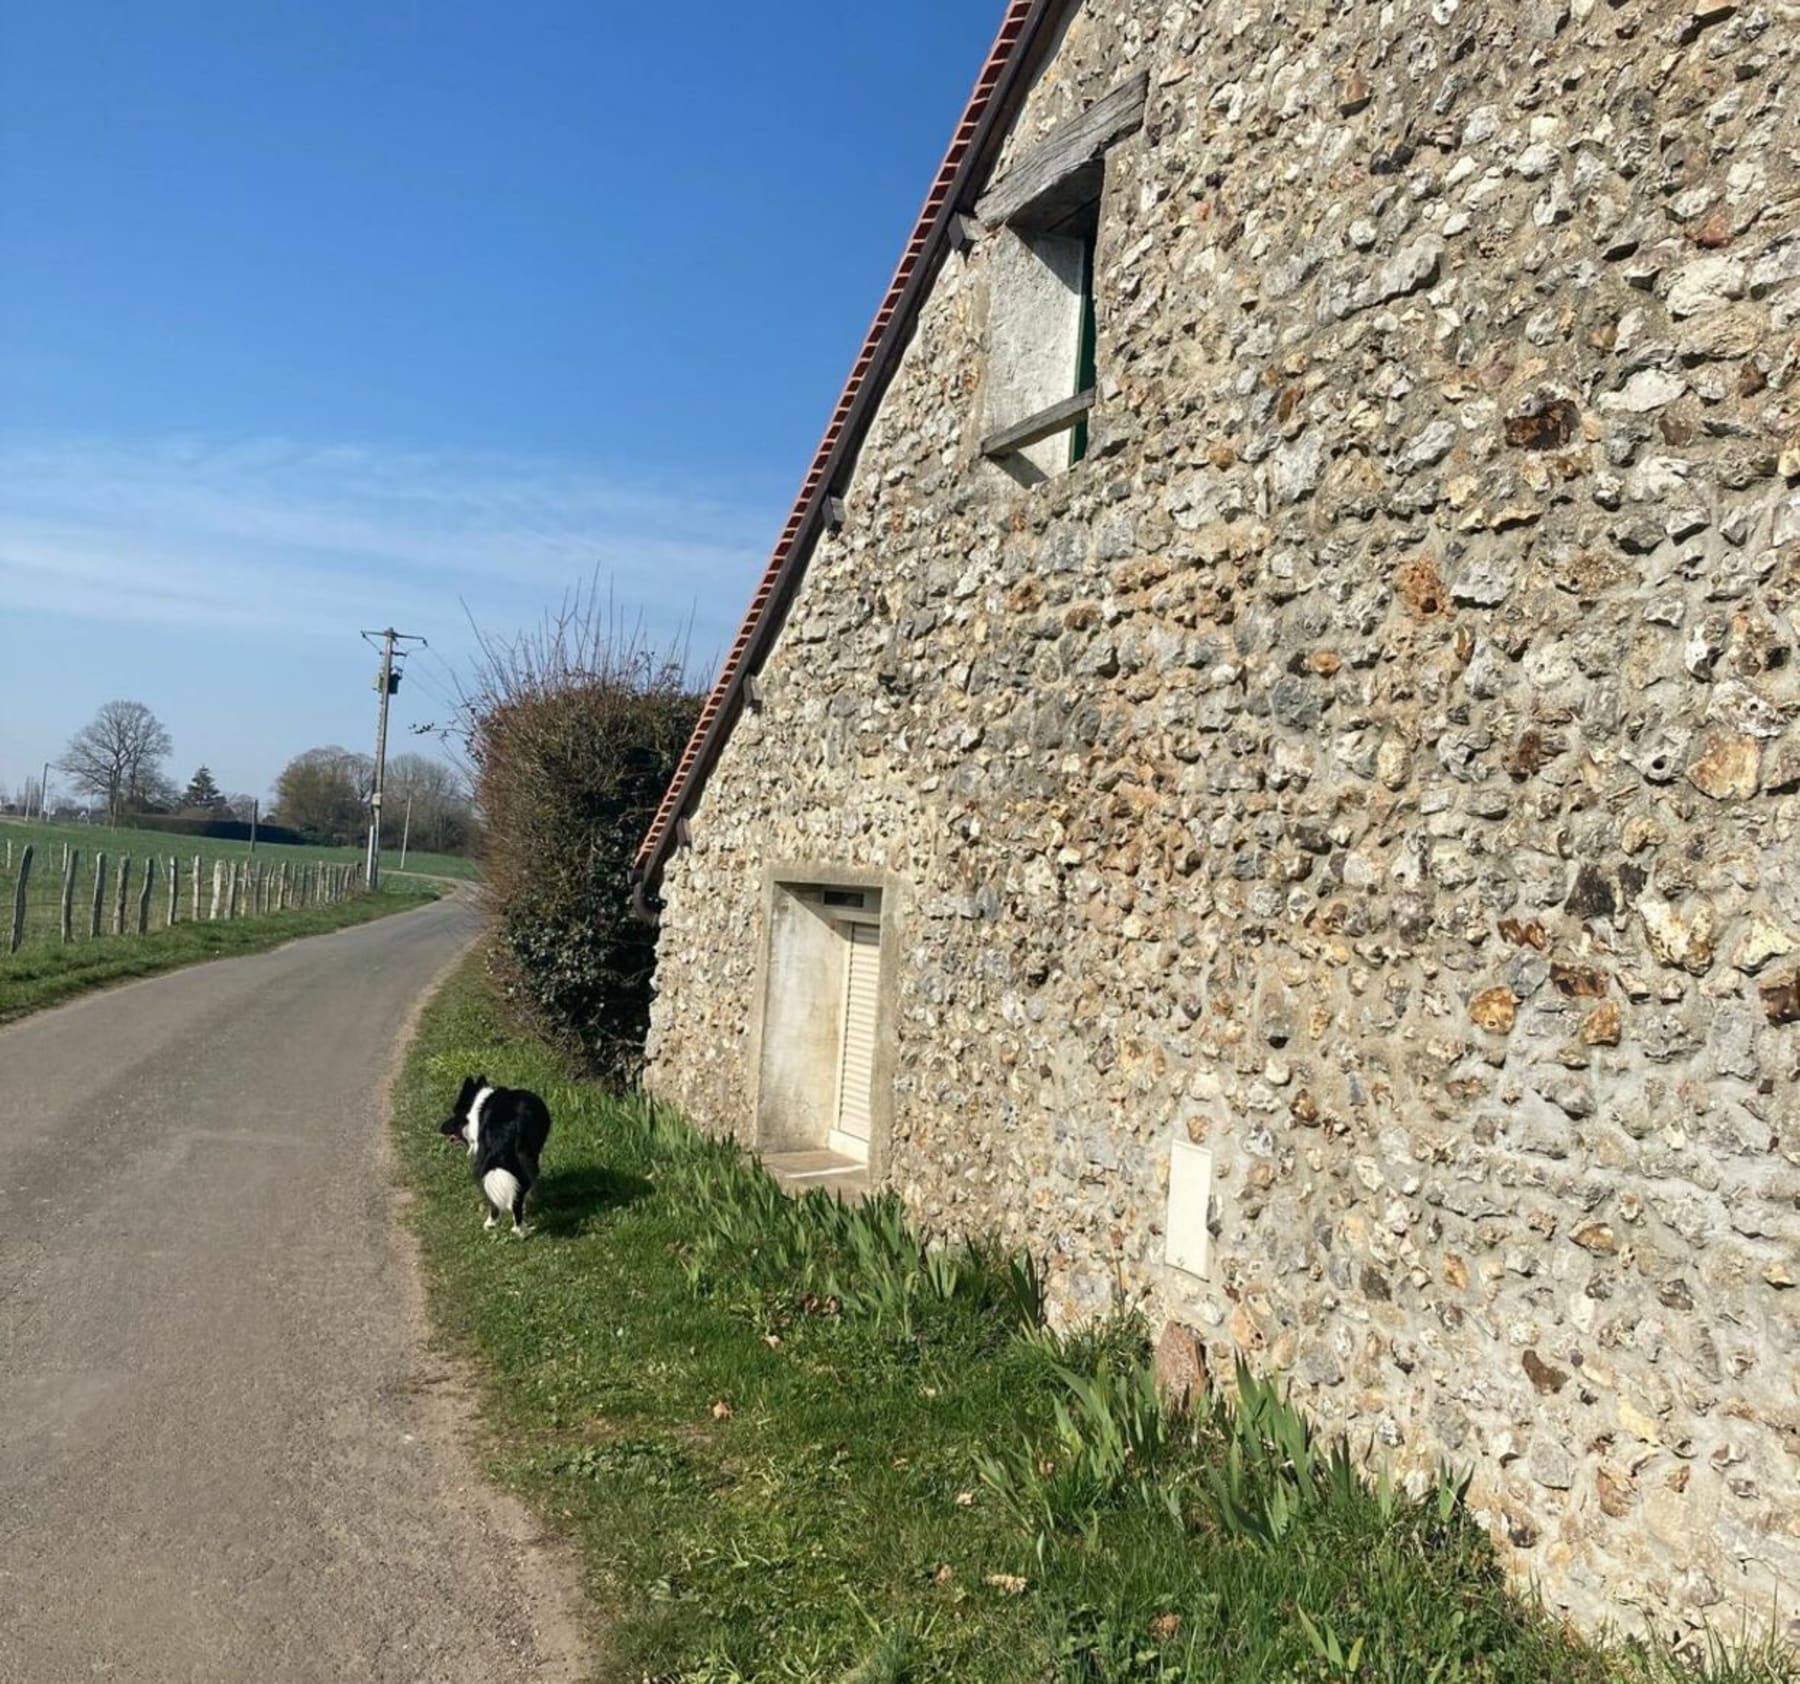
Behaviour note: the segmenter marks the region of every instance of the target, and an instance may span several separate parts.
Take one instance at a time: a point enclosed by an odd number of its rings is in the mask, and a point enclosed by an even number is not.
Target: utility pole
[[[41,773],[39,795],[39,808],[38,817],[40,822],[44,822],[47,818],[47,782],[49,766],[49,762],[45,762]]]
[[[249,853],[253,857],[256,850],[258,825],[260,813],[260,798],[255,798],[252,804],[252,817],[250,823],[250,830]]]
[[[379,698],[378,734],[371,796],[365,881],[370,892],[379,888],[381,811],[390,697],[398,690],[401,675],[395,665],[396,646],[404,642],[426,646],[426,639],[410,634],[401,634],[390,627],[378,632],[365,631],[361,634],[366,642],[381,639],[382,665],[375,682]]]

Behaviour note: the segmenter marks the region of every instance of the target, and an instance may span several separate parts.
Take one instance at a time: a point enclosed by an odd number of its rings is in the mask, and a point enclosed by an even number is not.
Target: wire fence
[[[362,892],[361,873],[355,865],[330,862],[276,862],[174,855],[113,855],[64,842],[24,843],[8,838],[0,855],[0,953],[14,954],[28,947],[143,936],[181,923],[263,917],[290,910],[336,903]]]

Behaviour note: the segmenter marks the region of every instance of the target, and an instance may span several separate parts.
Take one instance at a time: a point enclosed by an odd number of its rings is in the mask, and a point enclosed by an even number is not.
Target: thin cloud
[[[773,512],[693,497],[688,489],[624,484],[569,463],[488,454],[385,451],[352,445],[310,445],[282,439],[109,441],[0,440],[0,607],[114,622],[283,630],[287,635],[341,637],[347,618],[376,624],[405,615],[443,623],[466,604],[480,623],[498,629],[530,623],[568,587],[597,573],[608,580],[614,600],[658,635],[691,625],[696,654],[724,644],[774,527]]]

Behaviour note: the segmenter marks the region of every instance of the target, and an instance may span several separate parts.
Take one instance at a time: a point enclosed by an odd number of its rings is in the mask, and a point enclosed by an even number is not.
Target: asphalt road
[[[420,995],[473,934],[473,913],[447,901],[261,956],[223,961],[115,990],[0,1030],[0,1680],[30,1684],[99,1679],[189,1684],[261,1681],[571,1679],[582,1676],[566,1560],[538,1546],[524,1512],[482,1484],[464,1442],[471,1407],[456,1375],[428,1346],[410,1245],[395,1220],[381,1107],[398,1040]]]

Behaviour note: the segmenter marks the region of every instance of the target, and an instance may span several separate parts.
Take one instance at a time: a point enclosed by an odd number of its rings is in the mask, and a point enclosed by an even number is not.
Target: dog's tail
[[[522,1188],[519,1179],[508,1170],[496,1168],[488,1171],[482,1178],[482,1188],[489,1202],[497,1209],[510,1214],[515,1213]]]

